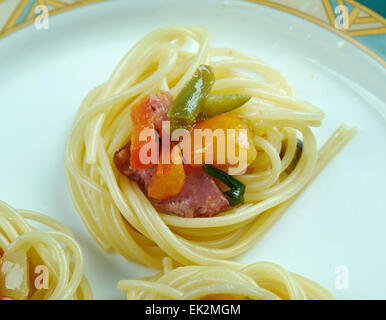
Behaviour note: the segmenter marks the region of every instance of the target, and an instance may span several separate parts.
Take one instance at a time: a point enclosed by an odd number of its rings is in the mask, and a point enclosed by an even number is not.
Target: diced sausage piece
[[[173,102],[173,97],[169,92],[165,91],[161,91],[157,94],[151,94],[149,98],[149,103],[151,106],[154,112],[154,119],[155,127],[160,135],[161,135],[162,129],[162,121],[167,121],[168,119],[168,115],[167,115]]]
[[[173,197],[160,201],[154,201],[154,205],[161,210],[172,214],[184,217],[213,216],[225,210],[229,206],[229,202],[211,177],[199,167],[185,166],[186,180],[183,188],[179,194]]]
[[[147,187],[150,182],[151,178],[155,172],[156,168],[156,165],[140,170],[136,170],[130,167],[130,142],[121,149],[115,153],[114,158],[114,162],[118,170],[123,174],[129,178],[137,182],[144,191],[146,191]]]

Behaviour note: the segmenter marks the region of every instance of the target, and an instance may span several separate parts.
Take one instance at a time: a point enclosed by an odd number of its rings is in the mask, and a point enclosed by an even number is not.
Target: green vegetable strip
[[[245,185],[238,180],[233,177],[225,172],[213,166],[213,165],[206,164],[202,167],[205,172],[214,177],[220,180],[230,187],[230,190],[224,192],[225,196],[227,197],[228,201],[231,206],[235,206],[239,204],[244,204]]]
[[[198,118],[200,120],[204,120],[219,114],[225,113],[231,111],[240,107],[250,100],[252,98],[247,95],[231,94],[227,95],[223,94],[209,94],[206,98],[202,107],[202,111]]]
[[[173,130],[179,128],[190,128],[201,111],[204,100],[210,91],[215,81],[214,73],[211,67],[207,65],[200,65],[195,72],[189,81],[182,89],[174,101],[168,114],[169,119],[171,123],[171,129]]]

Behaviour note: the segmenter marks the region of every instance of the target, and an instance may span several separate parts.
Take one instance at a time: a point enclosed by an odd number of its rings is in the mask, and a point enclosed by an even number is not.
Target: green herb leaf
[[[245,186],[244,184],[227,173],[213,166],[213,165],[206,164],[202,167],[205,172],[214,177],[217,178],[230,187],[230,190],[225,191],[224,193],[228,201],[231,206],[235,206],[239,204],[244,204],[244,200]]]

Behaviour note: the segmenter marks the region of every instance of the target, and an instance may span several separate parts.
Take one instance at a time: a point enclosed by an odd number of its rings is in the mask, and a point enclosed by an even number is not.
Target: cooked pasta
[[[271,262],[260,262],[247,265],[240,265],[240,269],[218,266],[184,266],[173,269],[170,259],[165,258],[163,271],[154,276],[136,280],[121,280],[118,284],[118,288],[127,294],[127,299],[132,300],[225,300],[234,300],[250,299],[257,300],[275,300],[279,299],[292,300],[310,300],[333,299],[333,297],[328,291],[312,281],[289,271]]]
[[[205,28],[172,26],[159,29],[146,36],[133,47],[120,62],[108,80],[91,91],[80,106],[67,142],[66,157],[67,181],[74,204],[88,230],[103,249],[108,252],[117,251],[129,260],[160,269],[164,258],[169,256],[176,265],[198,265],[240,268],[239,264],[231,260],[253,246],[265,231],[270,228],[309,183],[350,139],[356,130],[341,126],[319,151],[311,127],[320,126],[325,113],[311,104],[297,99],[289,82],[276,70],[264,62],[240,51],[226,48],[210,48],[209,33]],[[131,108],[149,94],[167,90],[175,98],[199,66],[205,64],[213,69],[216,79],[211,92],[215,94],[244,94],[252,97],[246,104],[230,112],[238,116],[248,125],[257,154],[256,160],[249,166],[247,172],[236,177],[246,186],[244,205],[231,207],[215,216],[203,218],[182,217],[165,213],[156,209],[137,184],[120,173],[114,165],[114,153],[129,141],[132,131]],[[300,138],[303,144],[301,155],[297,160],[297,143]]]
[[[65,300],[74,299],[81,300],[94,298],[91,289],[83,273],[84,269],[84,259],[83,254],[72,233],[69,229],[54,219],[36,212],[24,210],[16,210],[0,200],[0,299],[35,300]],[[40,230],[34,225],[39,224],[49,228],[48,230]]]

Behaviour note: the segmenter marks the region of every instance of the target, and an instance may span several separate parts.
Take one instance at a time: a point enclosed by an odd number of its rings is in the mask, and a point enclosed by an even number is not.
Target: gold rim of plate
[[[322,19],[308,13],[306,7],[303,2],[287,0],[242,0],[252,3],[263,5],[289,13],[314,23],[338,35],[356,46],[376,60],[384,67],[386,67],[386,61],[375,52],[354,38],[356,36],[386,34],[386,19],[372,10],[354,0],[336,0],[337,5],[344,5],[347,3],[353,7],[348,16],[348,30],[338,29],[335,26],[336,17],[332,6],[330,0],[313,0],[315,4],[326,11],[319,13],[327,18]],[[32,24],[35,20],[35,11],[37,6],[42,5],[46,5],[49,9],[49,15],[51,16],[83,6],[109,0],[80,0],[76,1],[72,0],[35,0],[31,6],[31,0],[20,0],[2,23],[2,25],[0,20],[0,39],[28,25]],[[0,6],[8,2],[16,3],[18,0],[0,0]],[[24,20],[20,22],[22,14],[24,16]],[[350,28],[355,25],[355,29]]]

